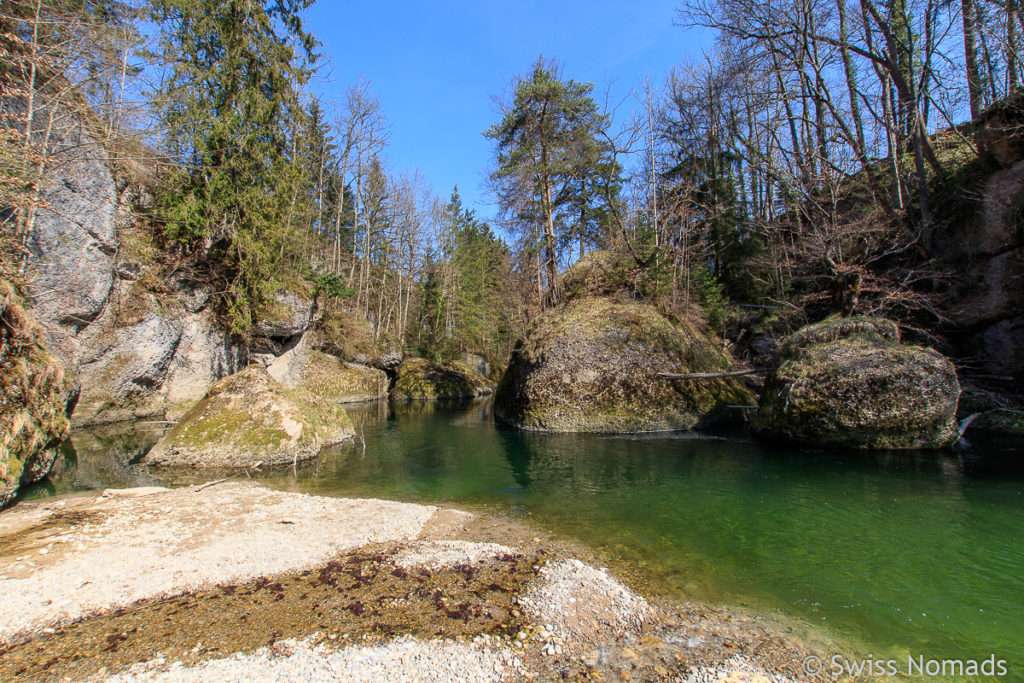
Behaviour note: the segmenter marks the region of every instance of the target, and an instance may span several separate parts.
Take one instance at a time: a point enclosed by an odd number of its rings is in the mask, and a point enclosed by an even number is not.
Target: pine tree
[[[542,245],[547,283],[546,298],[550,301],[558,300],[557,283],[559,257],[557,248],[556,215],[560,207],[573,194],[565,188],[588,170],[587,163],[594,164],[594,155],[588,152],[597,146],[596,135],[607,123],[591,97],[593,84],[559,79],[556,67],[538,60],[529,76],[518,81],[511,103],[507,106],[501,121],[486,131],[485,135],[496,142],[497,169],[492,175],[503,210],[515,212],[534,201],[539,206],[543,225]]]
[[[511,263],[507,247],[493,232],[488,224],[477,219],[474,212],[464,208],[456,186],[444,210],[442,218],[443,227],[438,253],[428,260],[421,290],[422,301],[420,326],[421,350],[425,355],[436,360],[454,358],[459,352],[470,351],[493,357],[499,354],[510,333],[505,319],[509,311],[503,299],[511,273]]]

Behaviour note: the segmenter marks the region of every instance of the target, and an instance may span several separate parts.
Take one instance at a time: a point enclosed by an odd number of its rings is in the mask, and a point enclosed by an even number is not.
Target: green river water
[[[916,453],[835,453],[766,446],[744,439],[675,434],[612,437],[529,434],[494,427],[487,402],[457,404],[370,405],[349,409],[365,440],[292,470],[262,475],[271,487],[328,495],[365,496],[478,507],[499,511],[596,548],[614,563],[627,564],[670,595],[769,613],[798,631],[823,639],[844,655],[886,657],[1005,659],[1011,674],[1002,680],[1024,680],[1024,444],[972,442],[952,451]],[[130,430],[76,433],[65,447],[65,468],[29,493],[30,497],[81,490],[159,482],[175,484],[203,476],[148,471],[134,462],[156,438],[151,426],[139,425]]]

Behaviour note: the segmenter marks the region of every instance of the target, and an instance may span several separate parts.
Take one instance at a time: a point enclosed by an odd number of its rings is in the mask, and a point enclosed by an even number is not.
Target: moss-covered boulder
[[[337,403],[349,403],[387,398],[389,381],[386,373],[378,369],[342,361],[337,358],[314,350],[309,352],[299,375],[299,386],[316,396]]]
[[[410,358],[404,360],[397,370],[397,377],[390,396],[397,400],[442,399],[469,398],[489,393],[493,390],[491,382],[461,362],[434,363],[422,358]]]
[[[901,343],[897,325],[885,319],[857,317],[830,321],[804,327],[783,344],[780,367],[768,377],[753,428],[762,436],[810,445],[871,449],[939,448],[955,443],[959,434],[955,418],[960,388],[953,363],[934,350]]]
[[[314,457],[325,447],[339,443],[355,435],[352,425],[343,408],[302,388],[287,388],[272,379],[263,367],[253,365],[214,384],[203,399],[186,414],[177,425],[161,438],[144,459],[149,464],[165,466],[222,467],[250,467],[258,463],[266,465],[287,464]]]
[[[24,307],[13,287],[0,280],[0,506],[6,505],[16,494],[20,486],[36,482],[47,475],[57,455],[57,448],[68,432],[67,403],[70,386],[63,367],[42,345],[43,331]]]
[[[732,370],[731,361],[719,342],[695,325],[667,319],[653,305],[604,297],[586,297],[572,300],[541,315],[514,351],[510,363],[496,391],[495,408],[498,418],[522,429],[562,432],[586,432],[609,433],[691,429],[709,415],[728,404],[750,405],[755,401],[753,395],[735,379],[671,380],[660,377],[659,373],[715,372]]]

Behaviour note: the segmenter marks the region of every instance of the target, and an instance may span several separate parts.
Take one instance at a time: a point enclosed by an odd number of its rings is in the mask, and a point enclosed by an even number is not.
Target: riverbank
[[[153,487],[22,503],[0,515],[0,599],[8,616],[0,626],[0,678],[7,680],[234,680],[302,678],[308,680],[551,680],[719,680],[794,680],[807,650],[752,618],[699,605],[648,601],[596,565],[586,552],[499,518],[436,507],[377,500],[333,498],[273,491],[249,482],[229,481],[174,489]]]

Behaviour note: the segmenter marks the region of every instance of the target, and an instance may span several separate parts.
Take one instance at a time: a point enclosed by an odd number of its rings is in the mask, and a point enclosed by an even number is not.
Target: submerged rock
[[[604,297],[580,297],[541,315],[516,349],[496,393],[495,412],[500,419],[523,429],[562,432],[633,432],[690,429],[719,408],[729,404],[753,404],[754,396],[735,379],[669,380],[659,377],[659,373],[713,372],[731,370],[729,356],[711,336],[695,326],[667,319],[653,305]]]
[[[817,446],[890,449],[941,448],[956,442],[959,434],[955,417],[960,389],[953,363],[934,350],[900,343],[898,327],[889,320],[874,318],[852,318],[815,324],[801,329],[783,344],[780,366],[767,380],[753,428],[762,436]]]
[[[392,398],[402,400],[469,398],[489,393],[493,390],[491,384],[487,379],[460,362],[433,363],[422,358],[410,358],[403,361],[397,370],[397,378],[391,393]]]
[[[0,506],[6,505],[16,494],[20,486],[36,482],[48,474],[56,458],[58,445],[67,435],[69,426],[66,411],[70,383],[66,380],[63,366],[43,347],[41,340],[43,333],[31,315],[23,307],[15,291],[8,283],[0,281]]]
[[[301,388],[287,388],[272,379],[264,368],[252,364],[240,372],[220,380],[208,392],[146,455],[145,462],[157,465],[207,467],[251,467],[261,462],[265,465],[286,464],[314,457],[325,447],[339,443],[355,435],[351,422],[342,408]]]

